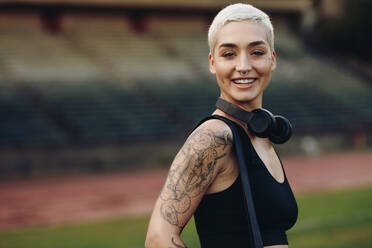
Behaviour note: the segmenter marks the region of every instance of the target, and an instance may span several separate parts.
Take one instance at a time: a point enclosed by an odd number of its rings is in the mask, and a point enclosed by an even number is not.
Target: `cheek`
[[[230,63],[222,62],[217,62],[219,63],[215,63],[216,76],[217,75],[221,77],[225,77],[228,76],[232,73],[233,69],[233,67]]]
[[[255,61],[252,65],[256,70],[258,72],[261,74],[264,74],[271,73],[272,65],[272,60],[270,58],[266,58],[264,59]]]

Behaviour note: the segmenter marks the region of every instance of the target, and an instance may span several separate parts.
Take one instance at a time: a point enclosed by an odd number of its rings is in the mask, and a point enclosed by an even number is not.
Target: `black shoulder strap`
[[[246,159],[243,151],[243,147],[240,138],[236,125],[234,122],[224,117],[216,115],[214,115],[206,118],[199,122],[198,126],[204,122],[210,119],[218,119],[225,122],[230,128],[233,134],[234,144],[239,166],[240,171],[240,175],[245,196],[247,213],[247,217],[250,224],[250,229],[252,232],[253,240],[252,238],[253,248],[263,248],[263,244],[258,224],[254,207],[251,189],[249,181],[248,172],[246,165]]]

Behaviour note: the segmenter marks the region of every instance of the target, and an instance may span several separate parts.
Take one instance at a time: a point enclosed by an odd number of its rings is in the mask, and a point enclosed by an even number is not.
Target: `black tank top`
[[[256,152],[251,142],[249,137],[241,126],[234,123],[237,128],[245,153],[254,204],[264,246],[286,244],[288,243],[285,231],[291,228],[296,223],[298,212],[297,204],[292,191],[289,185],[283,168],[285,178],[283,183],[279,183],[272,176]],[[246,215],[244,195],[240,177],[238,176],[234,183],[227,189],[223,191],[211,194],[204,195],[194,215],[197,230],[202,248],[237,247],[250,247],[250,235],[249,225]]]

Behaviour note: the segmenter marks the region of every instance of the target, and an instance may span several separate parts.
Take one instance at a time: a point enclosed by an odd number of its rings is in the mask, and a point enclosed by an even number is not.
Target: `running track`
[[[167,169],[153,169],[144,171],[130,172],[124,172],[113,174],[74,176],[55,178],[34,179],[30,180],[6,181],[0,182],[0,230],[5,230],[27,226],[61,224],[87,220],[137,215],[149,215],[166,177]],[[334,190],[353,187],[372,185],[372,152],[350,153],[346,153],[315,157],[294,157],[282,158],[288,179],[296,195],[308,192],[328,190]]]

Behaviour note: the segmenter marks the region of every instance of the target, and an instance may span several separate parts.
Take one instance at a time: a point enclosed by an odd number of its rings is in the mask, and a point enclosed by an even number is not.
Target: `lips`
[[[232,81],[237,88],[241,90],[246,90],[252,88],[254,84],[255,83],[257,78],[234,78],[236,79],[232,79]]]
[[[232,81],[237,84],[250,84],[254,82],[255,80],[255,78],[244,78],[240,79],[233,79]]]

